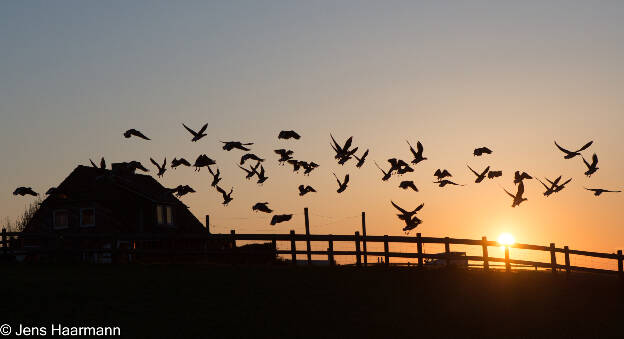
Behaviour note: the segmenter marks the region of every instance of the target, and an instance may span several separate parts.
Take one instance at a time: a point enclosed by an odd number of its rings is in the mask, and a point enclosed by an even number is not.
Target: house
[[[111,258],[111,253],[103,250],[112,247],[118,249],[130,248],[141,249],[187,249],[191,250],[204,249],[208,246],[220,248],[227,245],[218,242],[199,239],[188,239],[172,240],[176,234],[205,234],[207,230],[182,202],[173,195],[172,191],[162,186],[159,182],[149,175],[136,174],[123,164],[113,164],[112,170],[83,166],[78,166],[41,204],[39,209],[24,229],[25,233],[51,234],[50,239],[42,239],[23,237],[23,248],[47,249],[56,248],[72,249],[71,259],[93,262],[127,261],[135,258]],[[101,237],[97,234],[115,234],[142,233],[159,235],[158,239],[134,241],[130,239]],[[92,234],[92,237],[66,238],[64,234]],[[80,249],[97,249],[102,251],[84,251]],[[55,239],[63,239],[62,245]]]

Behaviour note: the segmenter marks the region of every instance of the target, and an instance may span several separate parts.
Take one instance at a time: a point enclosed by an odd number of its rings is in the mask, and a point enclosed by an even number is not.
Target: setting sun
[[[502,233],[498,238],[497,242],[498,241],[501,245],[511,245],[515,243],[515,238],[509,233]]]

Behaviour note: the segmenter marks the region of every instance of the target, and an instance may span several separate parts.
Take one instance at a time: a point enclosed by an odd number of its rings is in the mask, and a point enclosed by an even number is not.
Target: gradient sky
[[[220,195],[210,187],[211,174],[183,168],[168,171],[160,181],[168,188],[187,183],[199,192],[182,199],[199,219],[210,213],[214,232],[272,232],[303,231],[303,207],[309,206],[313,233],[349,234],[359,229],[361,211],[367,211],[368,234],[404,234],[389,199],[409,209],[424,201],[422,235],[494,239],[502,232],[510,232],[522,243],[568,245],[572,248],[610,252],[624,248],[624,194],[591,195],[582,186],[624,189],[623,127],[624,123],[624,2],[614,1],[474,1],[470,2],[358,1],[181,1],[1,1],[0,6],[0,153],[3,159],[0,186],[0,217],[15,218],[32,199],[11,196],[16,186],[31,186],[39,193],[59,184],[75,166],[103,156],[110,162],[138,160],[155,172],[148,158],[184,157],[192,161],[203,152],[216,159],[224,177],[221,186],[234,188],[234,202],[223,208]],[[245,180],[235,164],[243,153],[222,151],[219,140],[253,141],[253,152],[265,157],[269,179],[263,188]],[[525,183],[528,200],[516,209],[500,186],[513,190],[512,175],[518,169],[539,177],[574,177],[566,190],[545,199],[541,185],[535,180]],[[416,173],[382,183],[373,159],[385,166],[387,157],[411,158],[405,140],[423,142],[428,160],[416,166]],[[352,162],[337,166],[329,144],[329,132],[342,141],[353,134],[356,147],[371,149],[367,164],[358,170]],[[553,144],[554,139],[570,149],[595,140],[585,155],[598,154],[600,170],[589,179],[584,176],[585,167],[580,159],[566,160]],[[296,158],[321,164],[309,178],[277,165],[276,148],[293,148]],[[296,213],[293,222],[270,227],[269,216],[252,213],[250,207],[257,201],[268,201],[277,213]],[[431,182],[436,168],[447,168],[464,187],[439,188]],[[477,184],[465,164],[482,171],[487,165],[503,171],[504,177]],[[207,137],[194,144],[180,123],[196,128],[208,121]],[[338,196],[332,172],[352,175],[349,189]],[[149,142],[121,137],[126,128],[138,128],[154,140]],[[303,135],[300,141],[277,141],[280,129],[294,129]],[[397,188],[399,181],[413,179],[421,192],[406,192]],[[320,192],[299,198],[297,185],[312,184]],[[495,153],[478,159],[472,156],[473,148],[488,145]]]

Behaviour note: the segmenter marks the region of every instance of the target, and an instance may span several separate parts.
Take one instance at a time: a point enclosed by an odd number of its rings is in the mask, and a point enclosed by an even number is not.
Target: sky
[[[11,195],[17,186],[29,186],[41,193],[61,182],[76,166],[104,156],[108,162],[139,160],[156,174],[148,158],[182,157],[192,161],[203,152],[216,160],[223,175],[222,187],[234,187],[233,203],[222,207],[220,194],[210,187],[211,177],[207,170],[169,169],[160,181],[166,188],[188,183],[198,191],[181,199],[202,222],[209,213],[212,232],[269,233],[303,232],[303,207],[309,207],[312,233],[351,234],[360,229],[360,212],[366,211],[368,234],[404,235],[390,199],[409,210],[424,202],[419,230],[423,235],[494,239],[508,231],[521,243],[567,245],[571,248],[609,252],[624,248],[624,194],[593,195],[582,187],[623,189],[624,63],[624,3],[616,1],[587,2],[583,1],[473,1],[469,2],[409,1],[179,1],[4,1],[0,3],[0,154],[3,160],[0,187],[0,217],[15,219],[33,199]],[[244,172],[235,166],[243,152],[222,150],[219,141],[255,142],[251,150],[264,158],[269,179],[262,187],[244,179]],[[542,178],[574,178],[565,190],[547,198],[536,180],[526,182],[526,202],[514,209],[502,188],[515,192],[512,180],[515,169]],[[406,141],[423,143],[427,160],[415,166],[415,172],[383,182],[374,161],[387,168],[386,158],[412,159]],[[343,143],[350,135],[360,150],[371,149],[365,166],[358,170],[353,162],[338,166],[329,145],[331,133]],[[572,149],[594,140],[585,157],[598,153],[600,170],[588,179],[581,158],[565,160],[553,141]],[[276,148],[292,148],[296,158],[322,165],[307,178],[277,164]],[[269,226],[270,216],[251,212],[252,204],[265,201],[278,213],[294,213],[292,222]],[[432,183],[434,170],[446,167],[463,187],[438,187]],[[488,166],[503,171],[503,177],[476,184],[466,164],[479,171]],[[196,129],[208,122],[207,137],[194,144],[181,123]],[[282,129],[294,129],[303,136],[296,142],[276,139]],[[123,139],[123,131],[138,128],[153,140]],[[350,187],[340,195],[332,171],[340,177],[350,173]],[[400,180],[415,180],[419,193],[398,189]],[[313,185],[319,192],[298,197],[298,184]],[[494,151],[492,155],[473,157],[472,150],[485,145]]]

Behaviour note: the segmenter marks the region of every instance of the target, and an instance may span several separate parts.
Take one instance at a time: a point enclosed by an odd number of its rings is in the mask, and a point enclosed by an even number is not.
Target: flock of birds
[[[228,151],[238,150],[245,152],[237,165],[244,173],[247,180],[257,177],[257,184],[262,185],[268,178],[263,165],[264,159],[251,152],[251,142],[244,143],[239,141],[221,141],[223,150]],[[175,170],[178,166],[193,167],[199,172],[203,166],[207,168],[212,177],[211,185],[223,198],[222,204],[226,206],[233,200],[234,187],[227,190],[218,185],[222,179],[220,170],[216,165],[216,161],[201,153],[196,159],[193,165],[184,158],[173,158],[170,163],[170,168]],[[375,164],[382,173],[381,181],[387,181],[394,175],[400,176],[414,171],[414,167],[428,158],[423,155],[424,148],[421,142],[417,142],[415,148],[407,141],[413,159],[409,162],[396,158],[388,158],[389,168],[385,171],[376,161]],[[369,149],[356,156],[358,148],[353,145],[353,137],[349,137],[342,145],[330,134],[331,140],[330,144],[335,154],[334,158],[338,164],[343,165],[353,158],[356,162],[355,167],[360,168],[365,164]],[[279,156],[278,165],[291,165],[294,173],[303,169],[303,174],[308,175],[319,166],[314,162],[294,159],[294,151],[287,149],[277,149],[273,151]],[[577,150],[571,151],[562,147],[555,141],[556,147],[565,154],[564,159],[580,157],[587,168],[585,175],[589,177],[597,171],[598,156],[594,153],[589,163],[581,153],[591,146],[592,140]],[[421,204],[409,211],[390,201],[392,206],[399,211],[398,218],[405,223],[403,231],[408,232],[416,228],[423,222],[416,215],[425,205]],[[515,171],[513,183],[517,188],[515,194],[503,188],[504,192],[512,198],[512,207],[518,206],[528,198],[524,197],[525,190],[524,181],[534,178],[526,172]],[[562,175],[552,180],[545,178],[548,184],[536,177],[546,190],[543,194],[547,197],[564,189],[573,178],[561,182]],[[467,164],[468,169],[476,176],[475,183],[480,183],[486,179],[492,179],[503,176],[502,170],[491,170],[490,165],[481,171],[476,171]],[[434,174],[436,184],[440,187],[465,185],[454,182],[449,179],[453,175],[446,169],[437,169]],[[117,164],[116,170],[133,173],[138,170],[145,172],[150,171],[137,161]],[[192,135],[191,142],[196,142],[207,136],[206,131],[209,124],[205,123],[197,132],[182,123],[183,127]],[[196,192],[193,188],[187,185],[180,185],[168,190],[179,197]],[[157,177],[162,178],[167,170],[167,158],[160,162],[150,157],[151,162],[157,169]],[[349,173],[341,179],[333,172],[337,185],[337,194],[347,190],[349,182]],[[278,139],[289,140],[298,140],[302,137],[294,130],[283,130],[278,135]],[[273,210],[268,206],[269,202],[257,202],[252,207],[252,211],[272,214]],[[292,219],[293,214],[273,214],[270,222],[271,226]],[[123,133],[125,138],[133,137],[152,140],[137,129],[130,129]],[[399,183],[399,189],[418,191],[416,184],[411,180],[404,180]],[[39,195],[30,187],[19,187],[12,193],[16,195]],[[298,185],[299,196],[317,192],[315,188],[309,185]],[[480,156],[492,154],[492,150],[487,147],[474,148],[473,156]],[[622,192],[618,190],[610,190],[599,188],[584,188],[597,196],[609,192]],[[98,166],[90,159],[91,166],[101,169],[106,169],[106,162],[103,157]],[[60,193],[54,186],[45,193],[51,195]]]

